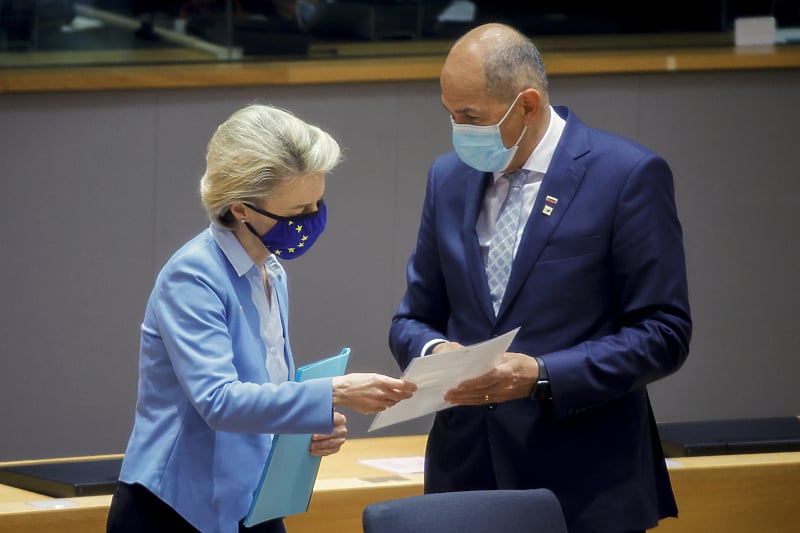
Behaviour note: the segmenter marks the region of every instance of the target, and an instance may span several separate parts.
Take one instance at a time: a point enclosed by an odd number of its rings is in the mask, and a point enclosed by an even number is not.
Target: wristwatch
[[[552,399],[548,374],[543,361],[539,357],[535,357],[538,367],[538,379],[534,384],[530,395],[530,399],[540,401]]]

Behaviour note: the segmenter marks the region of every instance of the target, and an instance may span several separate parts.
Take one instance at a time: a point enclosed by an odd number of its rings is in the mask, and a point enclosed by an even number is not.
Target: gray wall
[[[153,278],[174,249],[208,225],[196,194],[206,144],[214,128],[237,108],[256,100],[283,106],[330,131],[344,147],[347,159],[328,180],[329,228],[312,252],[287,266],[292,296],[292,342],[299,364],[352,347],[350,371],[376,371],[399,375],[385,343],[389,321],[404,287],[404,265],[415,239],[427,168],[433,157],[449,148],[449,125],[434,82],[269,88],[0,95],[0,222],[5,232],[0,240],[0,351],[0,460],[123,452],[132,421],[137,379],[138,330]],[[634,138],[663,154],[673,166],[687,250],[695,332],[690,359],[678,373],[650,387],[658,421],[800,414],[798,318],[793,311],[799,295],[800,174],[797,169],[800,70],[776,72],[557,77],[552,80],[553,103],[568,104],[588,123]],[[431,423],[428,417],[369,434],[375,436],[425,432]],[[352,437],[365,436],[370,418],[348,411]]]

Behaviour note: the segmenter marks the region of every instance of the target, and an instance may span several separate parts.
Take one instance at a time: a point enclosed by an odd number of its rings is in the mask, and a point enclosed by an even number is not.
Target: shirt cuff
[[[438,339],[433,339],[429,341],[423,345],[420,356],[425,357],[423,356],[430,355],[430,352],[435,345],[445,342],[449,342],[445,339],[437,338]]]

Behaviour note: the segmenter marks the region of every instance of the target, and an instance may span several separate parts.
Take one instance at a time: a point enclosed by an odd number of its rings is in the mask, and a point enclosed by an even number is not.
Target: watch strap
[[[538,378],[533,387],[530,396],[531,399],[539,401],[549,400],[552,399],[549,377],[544,361],[540,357],[535,357],[538,367]]]

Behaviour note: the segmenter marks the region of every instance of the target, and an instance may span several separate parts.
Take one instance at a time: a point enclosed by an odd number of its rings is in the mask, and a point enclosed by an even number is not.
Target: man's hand
[[[312,456],[325,456],[337,453],[345,442],[347,433],[346,422],[346,416],[338,412],[334,412],[333,415],[334,426],[333,431],[330,435],[318,434],[312,435],[309,451]]]
[[[433,347],[430,351],[431,354],[434,354],[442,352],[451,351],[463,348],[462,344],[455,342],[445,341],[447,342],[442,342],[435,345]]]
[[[538,366],[536,361],[533,357],[520,353],[507,352],[502,362],[497,365],[493,370],[481,376],[463,382],[446,393],[444,399],[454,405],[481,405],[489,403],[498,403],[516,399],[528,397],[534,384],[538,379]]]

